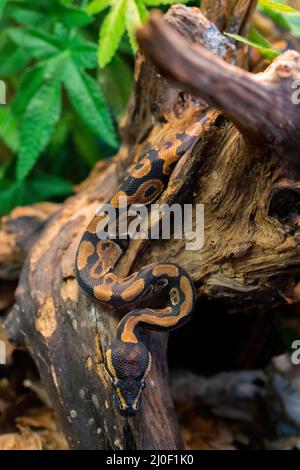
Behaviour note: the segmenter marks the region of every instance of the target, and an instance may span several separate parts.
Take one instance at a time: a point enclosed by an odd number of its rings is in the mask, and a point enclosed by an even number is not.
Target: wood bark
[[[103,366],[104,353],[113,338],[119,317],[116,313],[91,303],[79,290],[74,273],[75,252],[84,229],[100,203],[109,201],[130,167],[144,155],[150,142],[154,146],[162,140],[172,136],[204,111],[210,109],[210,119],[194,147],[178,164],[161,202],[201,203],[205,205],[205,245],[197,251],[186,251],[184,240],[134,242],[118,265],[118,273],[125,275],[148,263],[163,260],[179,263],[190,273],[196,285],[199,302],[190,325],[177,332],[177,356],[185,368],[211,361],[209,355],[200,361],[200,340],[204,332],[214,344],[217,326],[213,324],[214,332],[206,329],[212,314],[210,305],[219,305],[224,323],[229,313],[245,313],[252,318],[244,330],[245,343],[236,346],[236,354],[244,367],[257,366],[262,359],[265,363],[282,349],[281,344],[270,339],[276,329],[272,308],[283,305],[299,274],[299,167],[296,160],[300,120],[299,108],[287,103],[291,80],[299,76],[299,56],[290,51],[259,78],[239,68],[237,64],[247,64],[245,47],[241,49],[217,29],[244,32],[257,2],[249,0],[201,2],[207,18],[198,9],[177,5],[172,7],[164,17],[152,16],[149,24],[139,32],[138,39],[145,53],[139,52],[136,59],[134,92],[121,130],[122,146],[117,156],[96,166],[91,175],[63,205],[52,211],[45,226],[46,217],[41,217],[28,242],[22,245],[23,235],[11,237],[6,261],[0,251],[1,279],[14,279],[25,257],[15,297],[15,303],[5,322],[6,331],[11,339],[29,350],[36,363],[46,390],[58,415],[71,448],[87,449],[177,449],[183,446],[168,383],[167,334],[163,332],[144,333],[154,359],[144,396],[142,414],[128,421],[120,417],[113,405],[111,385]],[[5,224],[1,236],[10,236]],[[242,330],[237,318],[236,335]],[[186,347],[192,333],[193,343]],[[225,341],[230,345],[230,332]],[[224,5],[220,10],[214,4]]]

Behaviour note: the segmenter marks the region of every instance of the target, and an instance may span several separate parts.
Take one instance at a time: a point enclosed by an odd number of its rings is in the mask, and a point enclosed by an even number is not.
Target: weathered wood
[[[26,207],[19,207],[13,210],[10,215],[1,219],[0,240],[0,279],[7,280],[17,280],[24,261],[30,249],[39,237],[42,230],[51,215],[60,208],[58,204],[46,203],[41,203]]]
[[[264,73],[258,75],[252,74],[224,61],[212,52],[199,45],[195,46],[182,39],[167,23],[159,12],[153,12],[147,25],[138,32],[138,40],[145,51],[152,59],[161,72],[168,78],[176,81],[178,85],[195,96],[203,97],[212,105],[223,111],[244,135],[252,139],[260,139],[263,144],[278,153],[285,155],[287,151],[298,158],[300,124],[300,109],[292,102],[293,83],[300,79],[300,54],[295,51],[288,51],[274,61]],[[164,52],[169,50],[170,58],[166,62]]]
[[[257,2],[256,0],[251,1],[247,0],[217,0],[213,2],[210,0],[201,0],[201,10],[205,17],[215,24],[220,30],[232,33],[238,33],[244,35],[246,35],[249,26],[249,22],[255,10]]]
[[[208,108],[207,99],[222,109],[230,102],[236,103],[227,112],[238,126],[242,121],[239,106],[243,101],[243,92],[248,93],[250,76],[232,66],[237,62],[237,51],[233,43],[219,32],[197,9],[178,5],[171,8],[165,18],[178,35],[166,27],[166,38],[162,29],[157,29],[154,38],[155,20],[138,37],[155,62],[158,56],[174,68],[167,70],[159,64],[174,80],[184,77],[180,85],[171,84],[159,74],[151,61],[139,53],[136,60],[135,87],[125,122],[122,128],[123,144],[117,157],[98,166],[87,181],[80,186],[76,195],[65,202],[51,218],[32,248],[23,267],[16,295],[16,302],[4,325],[9,337],[26,347],[35,359],[46,389],[58,414],[69,442],[73,448],[90,449],[131,448],[148,449],[174,449],[183,446],[168,385],[168,372],[166,356],[167,337],[166,333],[145,333],[145,339],[155,360],[143,398],[143,409],[140,416],[127,421],[120,417],[113,406],[111,385],[103,366],[104,352],[113,338],[118,318],[116,313],[92,304],[79,291],[74,272],[75,253],[81,236],[99,203],[109,201],[129,167],[144,155],[150,143],[155,146],[164,138],[172,136]],[[176,167],[167,190],[162,197],[163,202],[205,203],[205,246],[198,251],[186,252],[184,240],[134,242],[117,267],[121,275],[156,260],[177,261],[191,274],[196,284],[199,299],[222,299],[227,308],[237,312],[244,308],[285,302],[284,294],[299,272],[300,251],[298,242],[299,230],[292,210],[283,221],[278,211],[278,204],[272,204],[284,188],[295,193],[299,188],[295,169],[287,182],[287,173],[283,173],[282,156],[270,149],[268,139],[256,140],[250,148],[236,127],[221,112],[211,108],[210,119],[194,147]],[[182,88],[191,89],[186,70],[180,70],[177,60],[195,58],[195,52],[183,39],[195,41],[199,45],[198,54],[208,69],[202,71],[203,78],[194,77],[194,91],[199,97],[192,96]],[[236,32],[245,26],[245,15],[236,15],[235,8],[227,10],[236,18]],[[223,81],[215,81],[215,96],[209,95],[207,75],[212,80],[221,76]],[[242,4],[244,13],[253,8],[253,1],[236,2],[239,12]],[[251,77],[251,92],[263,95],[259,83]],[[233,70],[237,75],[234,87],[231,83]],[[155,55],[153,48],[159,44],[161,50]],[[206,314],[197,307],[195,316]],[[185,55],[181,48],[181,41],[187,49]],[[240,91],[237,104],[236,85]],[[286,195],[283,204],[284,208],[288,204]],[[253,117],[253,129],[258,127]],[[183,346],[180,354],[186,355]],[[208,51],[218,54],[218,59]]]

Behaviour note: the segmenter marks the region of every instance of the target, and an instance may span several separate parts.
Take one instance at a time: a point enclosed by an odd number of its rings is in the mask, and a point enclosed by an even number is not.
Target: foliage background
[[[6,105],[0,105],[0,215],[6,214],[17,205],[31,204],[43,200],[59,201],[72,193],[74,184],[80,182],[98,160],[114,154],[119,147],[118,123],[124,114],[132,88],[134,56],[136,50],[135,29],[147,19],[149,9],[153,7],[165,10],[173,3],[185,3],[198,6],[198,1],[176,0],[0,0],[0,78],[6,85]],[[300,37],[300,14],[281,1],[260,0],[259,9],[276,23],[277,27]],[[259,49],[262,54],[271,59],[279,53],[259,32],[252,28],[247,42]],[[235,35],[232,40],[246,40]]]

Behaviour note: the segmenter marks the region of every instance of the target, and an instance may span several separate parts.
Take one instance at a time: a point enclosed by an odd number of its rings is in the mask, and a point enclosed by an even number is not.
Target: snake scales
[[[114,271],[116,263],[129,246],[130,239],[121,239],[117,236],[109,239],[99,239],[97,227],[103,223],[103,217],[95,215],[89,224],[80,242],[76,258],[76,275],[79,285],[87,296],[95,303],[103,303],[118,308],[146,302],[149,297],[162,289],[167,290],[168,298],[165,308],[156,309],[143,307],[132,310],[124,316],[117,326],[115,338],[106,353],[105,366],[112,380],[117,407],[122,415],[128,417],[133,416],[139,411],[141,402],[141,393],[145,386],[145,380],[151,368],[151,355],[139,335],[139,326],[157,329],[171,329],[179,326],[189,319],[195,303],[195,291],[193,283],[186,271],[177,264],[165,263],[157,263],[146,266],[128,277],[124,278],[118,277]],[[157,148],[152,147],[142,159],[136,164],[110,202],[118,212],[120,198],[126,196],[128,204],[142,203],[147,206],[156,201],[167,186],[170,176],[177,162],[193,145],[201,133],[207,118],[206,113],[186,127],[183,131],[175,135],[173,141],[165,141]]]

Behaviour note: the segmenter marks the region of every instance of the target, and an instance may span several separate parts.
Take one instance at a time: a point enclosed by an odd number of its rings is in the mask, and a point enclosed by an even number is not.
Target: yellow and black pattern
[[[168,293],[166,307],[161,309],[138,308],[127,313],[118,325],[115,339],[106,353],[105,365],[114,385],[116,402],[120,412],[127,417],[135,415],[140,407],[141,393],[145,385],[145,380],[151,368],[151,356],[145,345],[139,338],[138,326],[160,329],[171,329],[179,326],[187,321],[194,307],[195,297],[194,285],[188,274],[179,265],[168,263],[152,264],[125,278],[118,277],[114,272],[114,268],[120,257],[128,247],[130,240],[116,237],[102,240],[97,237],[97,227],[104,226],[107,222],[103,216],[95,216],[88,226],[79,245],[76,260],[76,277],[85,294],[93,301],[107,304],[116,308],[140,304],[159,291],[165,289]],[[177,162],[192,146],[201,133],[208,118],[206,114],[187,127],[184,132],[177,133],[173,142],[163,142],[160,149],[152,148],[133,169],[110,202],[118,211],[120,198],[126,197],[128,204],[141,204],[148,205],[156,201],[166,187],[170,176]]]

